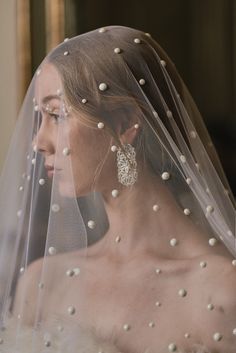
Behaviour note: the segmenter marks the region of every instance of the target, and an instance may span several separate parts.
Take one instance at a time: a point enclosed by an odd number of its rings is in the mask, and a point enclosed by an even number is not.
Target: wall
[[[1,171],[7,150],[17,114],[17,81],[16,58],[16,0],[0,0],[0,41],[1,45],[0,66],[0,78],[1,82],[0,87],[0,150],[0,169]]]

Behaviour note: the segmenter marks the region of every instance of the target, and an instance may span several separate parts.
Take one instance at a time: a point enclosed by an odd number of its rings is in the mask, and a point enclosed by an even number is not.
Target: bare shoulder
[[[31,289],[33,290],[40,277],[41,272],[43,263],[43,259],[41,258],[39,258],[31,263],[24,271],[20,277],[17,284],[17,291],[20,292],[18,291],[22,292],[24,288]]]
[[[29,282],[33,278],[40,281],[40,276],[46,280],[46,278],[50,278],[51,286],[57,281],[58,277],[62,277],[68,271],[72,270],[76,268],[81,268],[85,265],[87,258],[87,253],[86,249],[79,249],[74,251],[61,253],[52,256],[48,256],[39,259],[31,263],[27,270],[25,274]]]
[[[43,257],[35,260],[27,267],[19,280],[19,286],[35,286],[36,282],[38,284],[42,276],[46,277],[46,274],[49,278],[51,273],[53,276],[51,277],[56,277],[58,272],[60,276],[64,270],[65,271],[75,267],[78,267],[83,265],[87,259],[88,253],[87,248],[79,249],[72,252],[59,253],[55,255]]]
[[[33,313],[36,303],[40,286],[47,287],[48,292],[51,288],[55,288],[61,280],[66,273],[72,269],[77,269],[82,266],[86,257],[84,251],[76,250],[78,251],[58,254],[37,259],[30,264],[20,276],[17,282],[15,294],[13,300],[13,314],[18,316],[18,312],[22,306],[27,306],[27,310],[25,310],[27,316],[24,321],[29,324],[30,324],[33,319],[31,316],[31,312]]]
[[[31,263],[18,280],[16,287],[15,295],[13,301],[13,315],[17,316],[20,312],[24,312],[24,318],[22,318],[24,322],[29,325],[33,323],[33,318],[32,314],[33,310],[31,310],[35,303],[35,298],[37,298],[38,286],[40,278],[43,260],[39,259]],[[27,306],[27,310],[23,309]]]

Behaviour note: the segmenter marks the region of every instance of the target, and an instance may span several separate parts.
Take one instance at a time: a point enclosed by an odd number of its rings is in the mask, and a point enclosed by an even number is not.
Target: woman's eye
[[[49,113],[49,116],[53,118],[54,122],[57,123],[61,122],[63,119],[61,115],[54,113]]]

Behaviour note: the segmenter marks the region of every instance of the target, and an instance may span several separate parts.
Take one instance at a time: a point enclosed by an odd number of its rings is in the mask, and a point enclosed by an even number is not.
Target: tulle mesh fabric
[[[0,283],[0,299],[1,319],[0,348],[1,352],[83,352],[160,353],[169,352],[196,353],[219,352],[230,353],[236,350],[236,303],[234,298],[236,286],[235,210],[234,199],[213,145],[200,114],[189,93],[168,56],[148,33],[121,26],[109,26],[66,40],[48,55],[35,73],[21,109],[2,174],[0,189]],[[134,146],[138,178],[130,186],[119,183],[117,151],[127,156],[118,137],[133,125],[131,146]],[[129,176],[133,166],[128,158],[126,170]],[[137,248],[134,236],[137,232]]]

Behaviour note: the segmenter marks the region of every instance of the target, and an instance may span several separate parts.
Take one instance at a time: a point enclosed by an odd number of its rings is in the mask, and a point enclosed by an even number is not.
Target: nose
[[[53,134],[51,130],[46,121],[46,119],[42,118],[41,124],[38,131],[35,135],[32,142],[33,149],[36,150],[46,156],[55,153],[55,150],[53,140]]]

